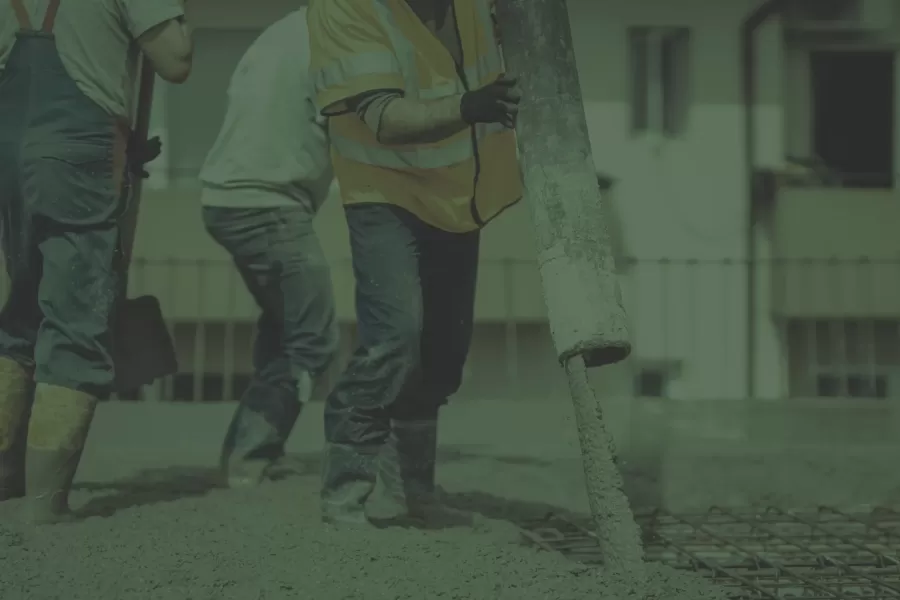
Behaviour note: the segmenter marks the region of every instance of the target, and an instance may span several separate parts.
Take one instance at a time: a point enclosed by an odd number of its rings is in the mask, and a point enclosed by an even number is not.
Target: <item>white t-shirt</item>
[[[131,119],[137,61],[139,54],[135,39],[156,25],[184,15],[183,0],[62,0],[55,21],[54,33],[62,62],[68,74],[85,94],[113,116]],[[0,2],[0,70],[5,65],[16,38],[16,33],[19,28],[11,3],[7,0]],[[50,0],[23,0],[33,28],[40,28]]]
[[[305,8],[292,13],[266,29],[248,50],[239,63],[229,85],[226,114],[222,128],[201,170],[200,178],[204,185],[202,204],[209,206],[256,207],[290,205],[301,202],[313,215],[327,197],[333,179],[326,123],[317,113],[313,104],[313,88],[308,74],[310,59]]]

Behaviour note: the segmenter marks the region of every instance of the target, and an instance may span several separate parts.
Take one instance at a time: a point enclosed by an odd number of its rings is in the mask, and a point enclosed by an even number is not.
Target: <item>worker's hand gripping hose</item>
[[[499,76],[495,81],[479,89],[467,92],[462,97],[460,107],[461,116],[467,124],[485,123],[498,123],[510,128],[514,127],[521,95],[516,87],[517,79],[504,75]]]

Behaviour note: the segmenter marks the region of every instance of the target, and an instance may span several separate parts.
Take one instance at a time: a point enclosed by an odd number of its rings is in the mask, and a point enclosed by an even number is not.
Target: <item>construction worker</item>
[[[135,42],[161,77],[172,82],[183,82],[190,72],[192,51],[181,0],[0,0],[0,219],[2,223],[2,248],[10,281],[8,298],[0,313],[0,499],[26,496],[31,521],[40,524],[72,519],[67,499],[97,402],[110,393],[113,379],[109,324],[118,289],[118,218],[124,210],[129,179],[149,157],[145,148],[129,144],[129,128],[136,62]],[[27,452],[22,452],[27,419]]]
[[[317,106],[329,120],[334,166],[349,226],[355,275],[359,345],[327,402],[325,412],[326,453],[322,493],[324,521],[339,524],[371,525],[364,508],[379,475],[387,493],[409,516],[428,521],[448,516],[435,497],[435,464],[438,411],[459,387],[472,333],[480,228],[523,196],[513,129],[519,98],[514,79],[504,76],[488,0],[312,0],[308,15]]]
[[[203,215],[208,232],[230,255],[261,311],[253,353],[254,373],[227,432],[220,459],[231,487],[259,484],[269,466],[283,455],[286,440],[313,389],[313,380],[327,368],[337,349],[339,340],[329,268],[313,227],[313,217],[328,195],[333,178],[325,122],[312,103],[312,86],[308,76],[309,52],[305,8],[292,13],[268,28],[251,46],[238,65],[229,86],[227,109],[222,129],[201,171]]]

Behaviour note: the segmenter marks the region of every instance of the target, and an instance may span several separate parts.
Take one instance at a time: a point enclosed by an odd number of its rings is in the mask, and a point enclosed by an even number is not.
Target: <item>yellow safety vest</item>
[[[457,29],[462,47],[463,64],[458,67],[447,50],[403,0],[313,0],[307,13],[312,61],[310,73],[315,86],[316,103],[328,118],[335,174],[345,203],[386,202],[405,208],[428,224],[449,232],[468,232],[479,228],[523,196],[523,186],[517,158],[515,132],[499,125],[479,124],[435,144],[382,145],[368,125],[348,110],[345,101],[372,90],[398,90],[407,98],[424,101],[439,99],[488,85],[502,73],[503,67],[488,0],[454,0]]]

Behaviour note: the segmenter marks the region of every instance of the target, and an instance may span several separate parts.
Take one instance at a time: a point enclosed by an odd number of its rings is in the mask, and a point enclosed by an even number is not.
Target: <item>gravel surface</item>
[[[321,406],[311,405],[292,438],[286,478],[251,491],[219,490],[214,474],[221,439],[234,407],[228,404],[111,404],[100,407],[79,473],[72,504],[90,517],[72,526],[25,529],[17,524],[19,508],[16,502],[0,504],[0,600],[253,600],[257,599],[350,600],[412,599],[501,600],[629,600],[630,587],[613,574],[575,565],[554,554],[522,546],[516,530],[502,522],[554,512],[587,513],[583,476],[569,400],[539,403],[482,401],[452,403],[442,418],[440,480],[454,502],[492,517],[480,528],[427,531],[392,529],[365,533],[337,531],[318,522],[318,449],[322,446]],[[649,439],[638,448],[633,444],[622,465],[635,502],[681,510],[712,505],[745,506],[775,504],[791,509],[819,502],[848,508],[860,504],[895,504],[900,498],[892,460],[897,454],[895,428],[880,433],[868,424],[837,418],[831,434],[812,435],[829,423],[808,426],[805,413],[790,420],[777,414],[755,428],[778,444],[733,435],[718,419],[703,430],[699,418],[688,419],[698,433],[665,442],[651,421],[631,430]],[[725,597],[695,577],[650,564],[652,600],[716,600]],[[860,440],[841,440],[839,433],[859,431]]]
[[[15,523],[21,508],[15,501],[0,505],[0,598],[38,600],[233,600],[312,598],[319,600],[489,600],[594,600],[635,598],[629,586],[614,574],[574,564],[554,554],[525,547],[510,524],[486,520],[476,527],[426,531],[398,527],[367,532],[340,530],[319,523],[316,476],[296,476],[252,490],[231,491],[214,489],[200,496],[117,509],[115,496],[87,503],[96,515],[76,524],[28,529]],[[652,599],[695,600],[724,598],[701,579],[656,566],[650,568]]]

